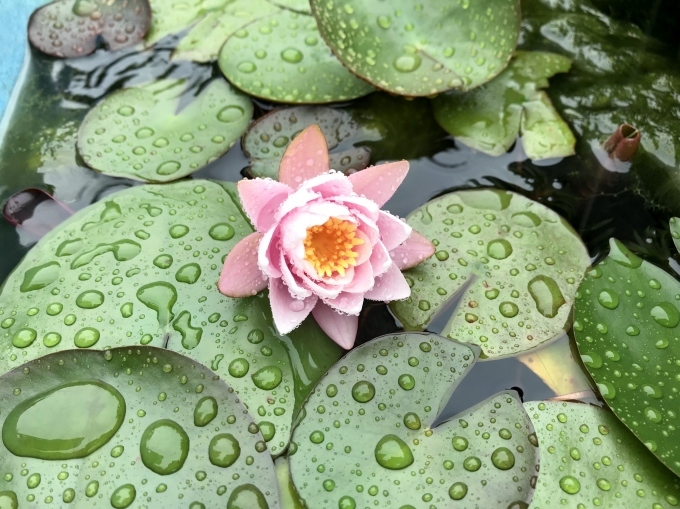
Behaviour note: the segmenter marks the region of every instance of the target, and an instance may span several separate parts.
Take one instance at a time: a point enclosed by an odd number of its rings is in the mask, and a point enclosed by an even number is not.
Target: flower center
[[[356,265],[356,260],[358,253],[354,251],[355,246],[362,245],[364,241],[356,237],[356,225],[349,221],[336,218],[331,218],[322,225],[309,227],[304,241],[305,251],[305,259],[313,265],[319,276],[331,276],[336,272],[343,276],[347,267]]]

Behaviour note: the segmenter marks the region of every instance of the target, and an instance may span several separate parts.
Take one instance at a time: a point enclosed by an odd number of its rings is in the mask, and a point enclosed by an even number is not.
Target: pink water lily
[[[416,232],[402,220],[380,209],[404,180],[409,168],[407,160],[374,166],[349,176],[330,170],[326,140],[318,126],[313,125],[301,132],[287,148],[280,165],[278,182],[271,179],[242,180],[237,184],[243,207],[257,231],[241,240],[227,256],[218,284],[219,291],[230,297],[251,296],[268,287],[273,318],[279,333],[286,334],[296,328],[311,312],[319,325],[333,340],[347,350],[353,346],[358,326],[358,318],[364,299],[387,302],[407,298],[411,290],[400,270],[414,266],[433,254],[435,248],[430,241]]]

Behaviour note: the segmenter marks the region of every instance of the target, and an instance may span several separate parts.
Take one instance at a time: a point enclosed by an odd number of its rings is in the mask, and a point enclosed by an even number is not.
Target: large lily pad
[[[469,146],[486,153],[497,156],[506,152],[515,142],[519,134],[526,154],[533,160],[574,155],[575,139],[568,126],[554,109],[546,92],[539,90],[548,86],[547,79],[557,73],[568,71],[571,65],[570,59],[557,54],[542,52],[517,52],[507,69],[491,82],[465,94],[451,93],[437,97],[434,101],[435,116],[440,124],[457,139]]]
[[[312,11],[318,22],[321,34],[336,55],[350,70],[381,89],[402,95],[415,96],[427,96],[451,89],[468,90],[491,80],[506,67],[514,51],[519,33],[520,13],[518,0],[482,0],[453,2],[446,0],[438,0],[420,4],[407,0],[384,2],[367,2],[363,0],[351,0],[344,2],[328,2],[324,0],[310,0]]]
[[[39,50],[50,55],[63,58],[80,57],[94,52],[99,38],[103,39],[112,52],[136,44],[144,38],[151,24],[151,9],[148,0],[57,0],[35,11],[29,20],[28,37],[32,45]]]
[[[450,193],[427,203],[412,213],[407,219],[408,223],[431,240],[438,247],[434,258],[404,273],[412,289],[411,296],[405,300],[391,303],[391,308],[407,330],[423,330],[438,313],[450,313],[445,304],[450,301],[458,303],[442,334],[451,338],[480,345],[485,357],[498,357],[514,355],[536,347],[562,334],[568,324],[570,310],[579,284],[589,264],[588,253],[578,236],[560,216],[543,205],[511,192],[483,189]]]
[[[531,505],[532,509],[547,509],[557,507],[581,508],[594,507],[625,509],[652,508],[656,509],[677,506],[680,499],[680,484],[675,476],[660,464],[608,410],[580,403],[552,402],[531,402],[524,405],[534,425],[541,453],[541,469]]]
[[[680,450],[676,425],[680,407],[676,400],[676,393],[680,386],[680,314],[678,303],[680,296],[680,284],[669,274],[631,253],[620,242],[611,239],[609,257],[594,268],[583,281],[575,305],[574,331],[581,358],[605,400],[619,419],[662,461],[676,474],[680,473]]]
[[[223,73],[234,85],[252,95],[277,102],[315,104],[350,100],[371,93],[373,87],[350,73],[332,54],[320,35],[313,17],[283,9],[278,13],[258,20],[233,34],[223,46],[219,58],[219,65]]]
[[[0,465],[4,478],[0,499],[3,508],[44,507],[54,502],[60,508],[72,503],[79,507],[105,506],[114,508],[141,507],[151,508],[182,507],[201,508],[222,506],[273,509],[279,507],[277,483],[273,463],[259,429],[233,390],[209,369],[182,355],[154,347],[136,347],[97,351],[66,351],[55,353],[16,368],[0,378],[0,393],[3,403]],[[21,501],[17,506],[7,502],[14,497]]]
[[[411,334],[382,337],[360,346],[338,362],[320,382],[304,406],[306,414],[295,430],[292,447],[296,450],[290,458],[292,478],[298,492],[308,507],[332,507],[349,508],[374,506],[415,507],[447,507],[459,500],[466,507],[526,507],[531,500],[532,484],[538,469],[538,451],[529,442],[533,429],[517,395],[513,391],[500,393],[444,423],[432,426],[457,385],[474,363],[478,349],[434,335]]]
[[[141,87],[126,89],[110,95],[88,113],[79,129],[78,148],[84,160],[91,167],[106,174],[150,182],[166,182],[185,177],[216,159],[227,151],[246,129],[252,116],[253,108],[250,100],[222,79],[218,78],[213,80],[179,112],[178,108],[183,97],[183,80],[162,80]]]
[[[222,46],[228,37],[238,30],[256,19],[275,13],[281,10],[266,0],[231,0],[221,9],[211,10],[199,21],[193,26],[189,32],[179,43],[174,50],[172,58],[178,60],[190,60],[198,62],[208,62],[216,59]]]
[[[224,258],[239,239],[253,231],[240,209],[234,185],[194,180],[167,185],[137,187],[108,196],[106,200],[85,208],[43,238],[8,278],[0,294],[0,374],[53,351],[74,348],[101,348],[136,345],[164,346],[187,355],[208,366],[230,384],[257,419],[273,454],[280,454],[288,442],[295,409],[318,379],[342,352],[311,320],[289,336],[276,336],[266,294],[235,300],[221,295],[216,287]]]

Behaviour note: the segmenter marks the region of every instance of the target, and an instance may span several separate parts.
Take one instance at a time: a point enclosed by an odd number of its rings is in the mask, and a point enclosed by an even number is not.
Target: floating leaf
[[[435,243],[437,251],[432,259],[404,273],[412,288],[411,296],[406,300],[391,303],[391,308],[407,330],[423,330],[438,312],[445,313],[445,304],[450,301],[459,302],[442,334],[451,338],[480,345],[486,357],[498,357],[514,355],[538,346],[560,335],[565,329],[578,286],[589,263],[588,254],[579,237],[561,217],[546,207],[514,193],[488,189],[463,191],[448,194],[425,204],[410,215],[407,222]]]
[[[386,2],[367,2],[363,0],[351,0],[340,3],[328,2],[324,0],[310,0],[312,11],[318,22],[320,32],[337,57],[353,72],[379,88],[402,95],[415,96],[427,96],[451,89],[468,90],[491,80],[503,70],[510,60],[518,39],[520,18],[519,0],[480,0],[460,2],[436,0],[427,4],[415,4],[409,0]]]
[[[680,336],[678,338],[680,285],[673,277],[661,269],[637,257],[616,240],[611,239],[609,256],[594,268],[583,281],[575,305],[574,332],[581,358],[605,400],[616,415],[653,453],[676,474],[680,473],[680,450],[675,423],[678,407],[675,394],[680,378]]]
[[[186,36],[179,42],[174,51],[172,57],[177,60],[190,60],[198,62],[210,62],[217,58],[221,48],[227,38],[239,29],[259,18],[275,13],[280,10],[267,0],[231,0],[222,9],[209,11],[201,20],[194,25]]]
[[[187,176],[216,159],[227,151],[246,129],[252,116],[253,108],[251,101],[220,78],[211,81],[188,105],[178,112],[183,86],[183,80],[161,80],[142,87],[125,89],[110,95],[88,113],[79,129],[78,150],[87,164],[102,173],[151,182],[167,182]]]
[[[234,0],[189,0],[179,3],[175,0],[152,0],[152,20],[150,29],[146,37],[146,45],[150,46],[167,36],[181,32],[194,25],[212,12],[219,12]]]
[[[61,508],[72,502],[78,507],[95,504],[117,508],[138,507],[159,508],[176,507],[178,498],[186,499],[185,507],[200,508],[223,506],[228,497],[227,507],[245,507],[234,502],[252,501],[248,508],[279,508],[274,466],[259,429],[232,389],[207,368],[184,356],[160,348],[136,347],[97,351],[63,351],[32,361],[1,376],[0,395],[3,401],[1,454],[4,482],[0,496],[33,502],[40,506],[54,502]],[[15,508],[19,506],[3,503],[2,507]]]
[[[319,34],[314,18],[287,10],[258,20],[237,32],[226,41],[219,55],[219,65],[223,73],[234,85],[252,95],[272,101],[292,103],[325,103],[349,100],[368,94],[373,90],[371,86],[349,72],[332,54]]]
[[[167,185],[141,186],[114,194],[81,211],[44,237],[7,279],[0,296],[0,374],[53,351],[75,348],[103,348],[149,344],[176,350],[208,366],[234,388],[256,418],[273,454],[280,454],[288,442],[295,410],[319,377],[342,353],[311,321],[287,337],[275,335],[266,294],[244,299],[231,299],[220,294],[216,287],[224,258],[239,239],[253,231],[240,209],[234,183],[222,185],[207,181],[190,180]]]
[[[151,24],[151,10],[148,0],[57,0],[35,11],[29,20],[28,37],[32,45],[39,50],[55,57],[66,58],[80,57],[94,52],[97,46],[97,40],[101,37],[112,52],[133,45],[143,40]]]
[[[597,507],[631,509],[646,507],[657,509],[677,506],[680,499],[680,485],[677,478],[660,464],[608,410],[580,403],[554,402],[532,402],[523,404],[533,423],[541,452],[541,469],[531,505],[532,509],[547,509],[557,507]]]
[[[311,14],[311,8],[310,10],[309,0],[267,0],[271,3],[280,7],[291,10],[297,12],[307,14]]]
[[[326,107],[301,106],[277,110],[260,118],[250,126],[243,140],[244,153],[252,159],[250,171],[254,176],[278,179],[278,170],[283,154],[290,143],[303,129],[313,124],[318,124],[324,134],[330,153],[330,168],[346,173],[350,170],[361,170],[370,164],[370,149],[353,146],[351,142],[357,138],[361,129],[348,111]],[[369,139],[379,139],[379,134],[374,131],[363,135]]]
[[[434,101],[435,116],[440,124],[457,139],[469,146],[486,153],[497,156],[503,154],[515,143],[517,136],[521,135],[525,152],[533,160],[573,155],[576,141],[568,126],[554,109],[547,94],[539,89],[549,86],[546,79],[560,72],[567,72],[571,64],[569,59],[557,54],[541,52],[517,52],[509,66],[493,81],[479,88],[464,94],[452,93],[438,96]]]
[[[474,363],[478,349],[434,335],[420,334],[402,334],[394,336],[384,336],[360,346],[339,361],[319,383],[305,405],[305,416],[295,429],[290,460],[292,478],[298,492],[308,507],[365,507],[371,505],[402,507],[405,502],[417,501],[446,508],[457,500],[469,507],[526,507],[531,499],[532,481],[538,468],[538,451],[530,444],[529,436],[534,432],[515,392],[500,393],[446,422],[432,427],[456,385]]]

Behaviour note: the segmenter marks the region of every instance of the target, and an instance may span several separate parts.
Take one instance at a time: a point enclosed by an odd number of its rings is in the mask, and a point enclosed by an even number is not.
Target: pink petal
[[[298,278],[291,273],[288,263],[283,252],[280,252],[280,267],[282,274],[282,278],[284,282],[293,296],[299,299],[310,297],[313,292],[301,285]]]
[[[367,235],[360,230],[358,228],[355,233],[357,238],[363,240],[363,243],[358,245],[354,247],[354,251],[358,254],[358,256],[355,261],[357,266],[364,264],[365,262],[369,260],[373,250],[373,248]]]
[[[350,315],[358,315],[361,311],[364,299],[363,294],[342,292],[337,298],[330,300],[324,300],[325,303],[337,311]]]
[[[354,345],[358,328],[358,316],[347,315],[343,315],[335,311],[328,306],[320,302],[316,306],[312,312],[313,315],[319,325],[330,338],[343,348],[349,350]]]
[[[374,247],[370,260],[372,267],[374,277],[378,277],[384,274],[394,263],[390,256],[390,254],[382,243],[378,242]]]
[[[355,193],[362,195],[371,200],[381,207],[391,198],[405,178],[409,169],[409,162],[404,160],[380,165],[367,168],[349,176],[351,182]]]
[[[257,258],[259,269],[271,278],[279,278],[282,276],[279,264],[279,260],[280,258],[278,254],[279,249],[278,245],[280,242],[280,236],[278,232],[278,228],[272,228],[264,234],[260,243],[257,253]]]
[[[318,125],[311,125],[305,129],[290,143],[283,156],[279,169],[279,182],[296,189],[305,181],[329,171],[329,155],[326,140]]]
[[[373,289],[365,293],[365,298],[372,300],[387,302],[391,301],[404,299],[410,296],[411,290],[403,275],[396,265],[392,264],[385,274],[376,279]]]
[[[344,292],[357,293],[363,294],[374,287],[374,275],[371,263],[364,263],[354,268],[354,277],[351,283],[344,287]]]
[[[262,237],[262,233],[252,233],[238,242],[226,257],[218,283],[218,288],[221,293],[233,298],[252,296],[267,287],[267,277],[260,269],[257,262],[257,251]]]
[[[306,189],[319,194],[324,198],[333,198],[337,196],[345,196],[353,194],[353,188],[351,183],[347,177],[341,173],[332,171],[334,172],[324,173],[304,182],[299,189]]]
[[[339,203],[347,207],[353,212],[357,212],[375,222],[378,218],[378,213],[380,209],[374,202],[366,198],[359,196],[337,196],[330,199],[337,203]]]
[[[257,179],[253,180],[240,180],[237,185],[241,201],[245,211],[258,231],[265,232],[274,224],[276,212],[292,191],[289,187],[271,179]]]
[[[317,303],[318,299],[315,295],[303,300],[295,299],[290,293],[288,289],[281,279],[277,278],[269,280],[269,294],[272,313],[275,325],[280,334],[287,334],[296,328],[309,314]]]
[[[434,254],[435,248],[431,241],[418,232],[413,230],[407,240],[402,244],[396,248],[390,251],[390,255],[394,262],[400,270],[404,270],[416,266]]]
[[[410,226],[400,219],[384,211],[379,211],[379,217],[376,223],[380,232],[381,239],[386,249],[390,251],[403,243],[409,236],[412,230]]]

